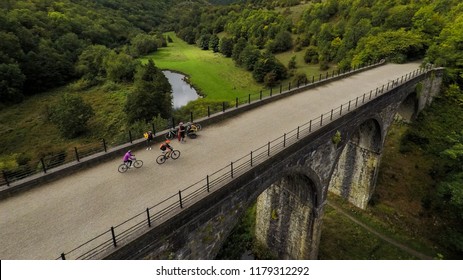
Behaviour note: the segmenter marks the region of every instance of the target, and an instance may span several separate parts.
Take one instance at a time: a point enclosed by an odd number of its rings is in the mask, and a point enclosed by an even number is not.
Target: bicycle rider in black
[[[169,158],[170,154],[173,150],[172,146],[169,145],[170,141],[171,140],[167,140],[160,145],[160,149],[164,155],[168,158]],[[166,152],[167,150],[167,154]]]

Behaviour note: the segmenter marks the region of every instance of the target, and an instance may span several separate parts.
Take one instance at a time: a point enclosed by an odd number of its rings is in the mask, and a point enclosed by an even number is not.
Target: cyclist
[[[160,150],[161,150],[163,155],[167,158],[169,158],[170,154],[173,150],[173,148],[168,144],[170,144],[170,140],[167,140],[160,145]],[[167,154],[166,152],[167,150]]]
[[[132,160],[134,159],[134,155],[131,152],[131,150],[128,150],[127,154],[126,152],[123,158],[123,162],[127,164],[130,169],[132,166]]]

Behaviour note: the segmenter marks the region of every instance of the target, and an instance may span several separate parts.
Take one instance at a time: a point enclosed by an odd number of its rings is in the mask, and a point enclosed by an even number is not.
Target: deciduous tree
[[[83,101],[82,97],[78,96],[79,95],[64,94],[58,103],[52,108],[50,118],[51,122],[55,124],[58,128],[62,135],[67,138],[73,138],[77,136],[83,132],[87,129],[87,122],[94,114],[92,107],[88,104]]]

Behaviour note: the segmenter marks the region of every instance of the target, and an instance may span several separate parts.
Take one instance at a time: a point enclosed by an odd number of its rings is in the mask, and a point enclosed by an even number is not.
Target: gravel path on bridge
[[[156,164],[155,159],[159,154],[156,143],[151,151],[141,150],[135,151],[137,158],[144,161],[144,167],[121,174],[116,171],[121,160],[115,160],[101,164],[7,199],[0,201],[0,259],[55,259],[63,252],[70,250],[149,207],[198,181],[266,143],[340,105],[394,79],[418,69],[418,62],[399,65],[389,64],[313,89],[306,91],[260,107],[214,125],[204,127],[197,139],[187,139],[186,143],[181,144],[173,141],[173,147],[182,151],[181,157],[175,161],[169,160],[163,165]]]

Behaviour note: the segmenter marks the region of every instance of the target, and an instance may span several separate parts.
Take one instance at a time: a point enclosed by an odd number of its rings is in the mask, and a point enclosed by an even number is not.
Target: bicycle
[[[130,162],[125,162],[121,164],[120,164],[118,168],[118,170],[120,173],[124,173],[125,172],[130,168],[129,163]],[[139,168],[143,166],[143,161],[139,160],[138,160],[135,158],[133,158],[132,161],[132,166],[136,167],[134,168]]]
[[[178,128],[171,128],[167,134],[166,133],[165,138],[170,140],[176,138],[178,134]]]
[[[162,164],[169,158],[173,158],[171,159],[176,160],[180,155],[180,151],[178,150],[173,150],[165,154],[163,154],[157,157],[156,161],[158,164]]]
[[[186,133],[189,138],[194,139],[198,136],[197,135],[196,133],[200,130],[201,130],[201,125],[199,123],[189,122],[186,126]]]
[[[191,130],[192,132],[196,132],[202,129],[202,126],[198,123],[193,122],[189,122],[185,125],[187,126],[187,131]]]

